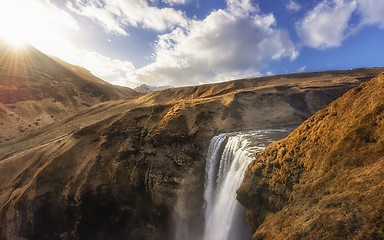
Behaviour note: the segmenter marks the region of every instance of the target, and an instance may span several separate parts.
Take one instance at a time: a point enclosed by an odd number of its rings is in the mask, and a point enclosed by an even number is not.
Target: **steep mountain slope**
[[[364,80],[379,69],[370,70],[348,71],[344,74],[330,73],[317,73],[304,78],[292,76],[282,77],[244,80],[196,87],[169,89],[145,95],[139,98],[113,101],[102,103],[72,117],[43,128],[30,135],[0,144],[0,239],[10,239],[14,237],[32,239],[170,239],[172,229],[170,224],[172,212],[182,212],[192,225],[200,225],[205,159],[209,141],[216,133],[300,123],[312,114]],[[188,199],[188,207],[175,204],[179,195],[194,196]]]
[[[22,49],[15,49],[4,43],[0,42],[0,142],[13,138],[17,136],[24,135],[53,122],[59,119],[70,116],[82,110],[99,103],[105,101],[129,97],[136,97],[141,95],[130,89],[111,85],[94,76],[86,70],[77,66],[72,65],[56,58],[52,58],[42,53],[33,47],[29,46]]]
[[[238,199],[247,209],[248,221],[254,233],[253,239],[384,239],[384,99],[384,73],[380,76],[348,92],[325,109],[320,111],[302,124],[285,139],[270,145],[263,151],[249,167],[243,183],[238,191]]]

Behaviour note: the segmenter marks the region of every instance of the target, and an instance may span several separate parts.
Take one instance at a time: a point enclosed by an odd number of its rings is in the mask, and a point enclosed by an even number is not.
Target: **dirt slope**
[[[366,70],[312,74],[305,78],[290,76],[283,78],[251,79],[197,87],[170,89],[150,94],[134,99],[119,100],[102,103],[86,110],[79,114],[40,129],[32,134],[0,144],[0,239],[24,238],[30,239],[170,239],[172,230],[170,224],[172,212],[182,211],[193,226],[202,223],[201,212],[205,157],[210,140],[216,133],[300,123],[312,114],[364,80],[378,69]],[[175,202],[180,194],[194,197],[189,199],[188,206],[178,206]]]
[[[272,144],[256,157],[255,161],[250,165],[242,185],[238,191],[238,199],[247,209],[248,221],[254,233],[253,239],[384,239],[384,102],[384,73],[380,76],[348,92],[325,109],[320,111],[302,124],[291,134],[285,139]]]
[[[15,137],[25,135],[33,131],[60,119],[70,116],[82,110],[101,102],[115,99],[136,97],[140,95],[131,89],[111,85],[94,76],[88,71],[80,67],[69,64],[59,59],[47,56],[31,46],[26,47],[22,49],[15,49],[6,44],[0,42],[0,142],[6,141]]]

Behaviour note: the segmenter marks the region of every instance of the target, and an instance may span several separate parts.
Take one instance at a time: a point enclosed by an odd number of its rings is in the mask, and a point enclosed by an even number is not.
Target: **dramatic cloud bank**
[[[144,83],[155,86],[164,85],[182,86],[229,80],[236,78],[251,77],[270,74],[269,70],[265,70],[270,63],[284,58],[294,61],[297,57],[301,48],[325,49],[339,47],[348,38],[359,32],[364,26],[375,25],[384,29],[384,1],[366,0],[322,0],[308,9],[308,4],[304,10],[303,3],[298,0],[290,0],[285,2],[285,8],[292,14],[303,12],[302,18],[297,20],[294,28],[299,39],[294,44],[287,29],[280,28],[273,14],[266,14],[261,11],[258,5],[253,4],[251,0],[226,0],[226,9],[213,10],[203,19],[189,18],[182,12],[173,7],[190,3],[192,0],[117,0],[113,1],[93,0],[73,0],[67,3],[67,7],[74,13],[92,20],[104,28],[106,32],[124,36],[130,35],[126,27],[146,28],[159,32],[157,40],[152,44],[153,52],[150,64],[136,70],[132,62],[105,57],[99,54],[87,52],[86,56],[93,56],[96,60],[87,66],[92,71],[112,83],[132,86]],[[306,67],[300,67],[297,71],[304,71]],[[105,68],[101,71],[101,64],[105,64]]]
[[[189,22],[188,26],[178,28],[168,34],[161,35],[155,46],[154,63],[138,70],[136,82],[143,82],[153,85],[163,84],[170,85],[192,85],[243,77],[258,76],[262,68],[271,60],[277,60],[284,57],[295,59],[298,54],[290,39],[287,31],[276,28],[273,14],[264,15],[248,1],[240,1],[228,0],[228,10],[218,10],[211,13],[208,17],[201,21],[195,20]]]

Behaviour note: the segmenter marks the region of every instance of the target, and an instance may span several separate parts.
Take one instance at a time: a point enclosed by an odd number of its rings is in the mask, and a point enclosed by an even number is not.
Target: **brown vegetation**
[[[80,67],[69,64],[57,58],[50,57],[40,52],[31,46],[20,49],[15,49],[0,41],[0,143],[16,137],[26,135],[42,127],[52,123],[58,120],[66,118],[101,102],[116,99],[137,97],[141,95],[130,89],[111,85],[94,76],[88,71]]]
[[[348,92],[325,109],[320,111],[302,124],[285,139],[272,144],[256,157],[255,161],[250,165],[242,185],[238,191],[238,199],[247,209],[248,221],[254,233],[253,239],[384,239],[384,89],[384,73],[380,76]]]

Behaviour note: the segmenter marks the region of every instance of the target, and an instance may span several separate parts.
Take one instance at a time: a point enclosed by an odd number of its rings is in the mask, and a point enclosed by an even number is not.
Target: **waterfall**
[[[271,129],[269,130],[263,130],[221,134],[212,138],[209,148],[206,163],[206,174],[204,196],[206,202],[205,209],[205,227],[203,240],[237,240],[250,239],[250,235],[249,230],[245,224],[245,216],[243,208],[236,199],[236,191],[242,182],[244,173],[248,165],[253,159],[256,152],[261,150],[269,143],[286,135],[289,130],[285,129]]]

